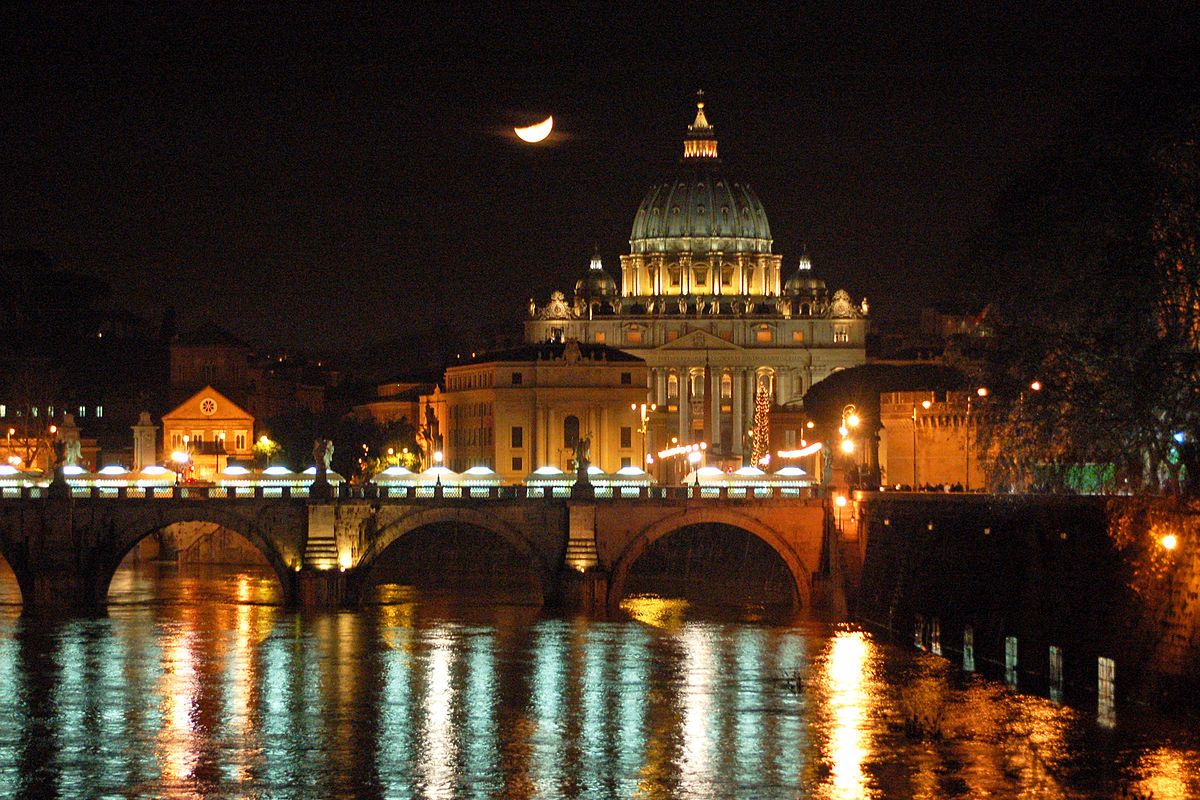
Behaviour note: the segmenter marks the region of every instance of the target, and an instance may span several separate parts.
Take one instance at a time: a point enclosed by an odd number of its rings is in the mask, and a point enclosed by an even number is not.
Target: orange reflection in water
[[[1156,800],[1188,800],[1200,796],[1200,754],[1193,752],[1186,753],[1176,749],[1161,748],[1141,754],[1135,769],[1137,776],[1133,785],[1144,797],[1152,797]]]
[[[163,777],[166,781],[179,782],[192,778],[197,761],[198,742],[195,729],[196,673],[191,639],[195,634],[188,625],[175,625],[166,631],[163,646],[163,672],[159,681],[161,724],[156,750]]]
[[[831,725],[825,758],[830,768],[829,782],[819,788],[819,796],[838,800],[875,797],[878,793],[869,783],[862,766],[871,749],[871,738],[866,726],[872,695],[878,695],[868,684],[867,672],[871,645],[862,631],[838,631],[831,641],[820,679],[824,684]]]

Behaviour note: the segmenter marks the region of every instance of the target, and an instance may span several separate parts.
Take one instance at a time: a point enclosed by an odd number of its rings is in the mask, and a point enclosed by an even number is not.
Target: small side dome
[[[812,264],[806,252],[800,259],[796,270],[785,282],[783,289],[785,295],[795,295],[819,293],[824,291],[826,287],[824,281],[814,276],[812,272]]]
[[[617,287],[613,278],[604,270],[601,257],[598,251],[592,256],[587,272],[575,285],[575,295],[586,298],[600,298],[615,297],[617,293]]]

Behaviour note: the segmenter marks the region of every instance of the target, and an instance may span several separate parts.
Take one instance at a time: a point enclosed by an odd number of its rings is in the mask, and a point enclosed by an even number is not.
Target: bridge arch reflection
[[[408,584],[447,591],[451,594],[489,592],[522,595],[530,601],[544,602],[554,585],[554,572],[533,542],[521,531],[493,515],[472,508],[456,507],[431,507],[419,509],[392,522],[377,533],[359,560],[353,591],[359,602],[378,599],[378,587],[387,584]]]
[[[609,588],[609,607],[617,607],[626,594],[635,565],[639,560],[653,553],[655,544],[669,537],[692,534],[698,531],[731,530],[757,541],[764,543],[786,568],[787,588],[793,610],[807,608],[811,602],[812,565],[806,564],[784,536],[764,523],[731,510],[721,509],[689,510],[685,520],[675,517],[658,520],[639,531],[614,561]],[[737,572],[737,564],[721,564],[722,573]],[[758,548],[760,558],[763,548]]]
[[[194,507],[181,507],[157,510],[155,514],[113,533],[117,538],[96,566],[96,593],[101,604],[106,601],[118,570],[138,547],[151,537],[182,528],[189,523],[196,523],[232,533],[258,555],[274,576],[279,587],[283,604],[293,600],[294,584],[286,556],[276,547],[272,538],[266,535],[254,521],[248,517],[205,504]]]

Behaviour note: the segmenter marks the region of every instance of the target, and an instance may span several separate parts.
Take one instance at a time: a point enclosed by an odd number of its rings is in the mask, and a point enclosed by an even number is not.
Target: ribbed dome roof
[[[704,116],[704,104],[700,101],[695,122],[689,128],[683,157],[674,177],[651,186],[640,205],[633,224],[630,241],[632,253],[666,253],[719,251],[725,253],[770,253],[772,240],[764,207],[751,187],[724,176],[713,129]]]

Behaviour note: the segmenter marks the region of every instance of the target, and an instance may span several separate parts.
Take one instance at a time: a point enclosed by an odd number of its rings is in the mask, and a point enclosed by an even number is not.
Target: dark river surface
[[[683,601],[648,598],[628,601],[619,619],[556,616],[531,607],[433,599],[399,588],[384,603],[355,612],[298,614],[279,608],[273,577],[249,567],[142,568],[119,571],[106,617],[52,624],[23,617],[12,573],[0,569],[0,797],[773,798],[1119,797],[1152,791],[1155,799],[1200,797],[1200,732],[1185,720],[1167,720],[1141,708],[1118,708],[1115,728],[1099,724],[1094,709],[1065,707],[962,672],[943,659],[882,644],[851,627],[804,620],[768,622],[700,614]],[[903,732],[906,706],[943,712],[939,738],[907,738]]]

